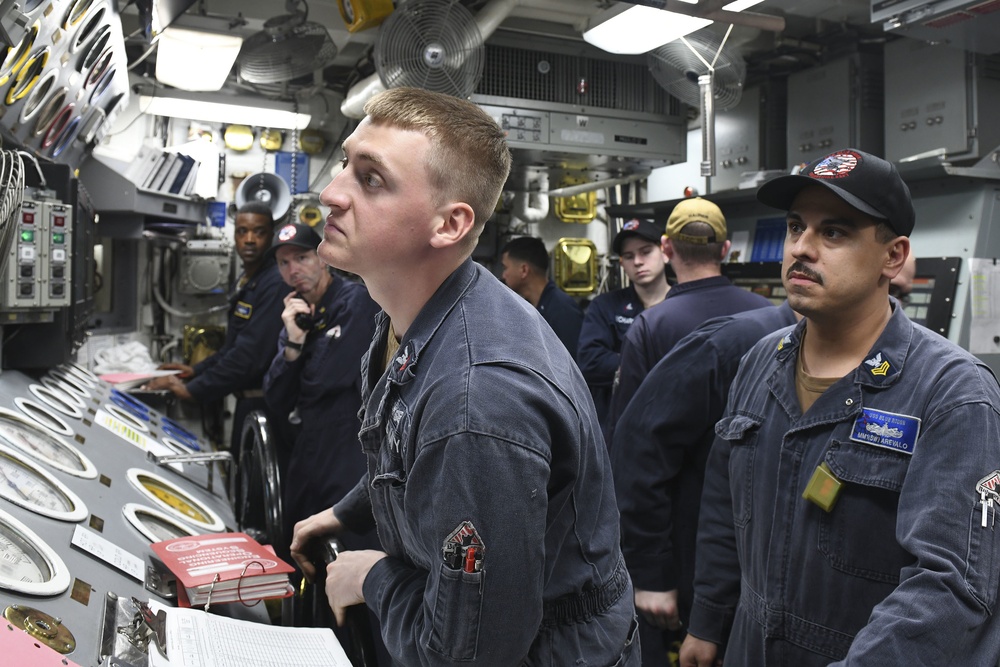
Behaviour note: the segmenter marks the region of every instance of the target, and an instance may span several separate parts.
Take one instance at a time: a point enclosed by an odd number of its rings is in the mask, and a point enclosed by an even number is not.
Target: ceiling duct
[[[341,112],[345,117],[359,119],[364,117],[364,106],[370,98],[385,89],[380,74],[377,72],[354,84],[348,92],[341,106]],[[520,4],[521,0],[492,0],[474,16],[475,24],[478,26],[482,41],[486,41],[510,14],[516,6]],[[393,19],[391,14],[387,21]],[[410,4],[417,0],[410,0]],[[378,29],[383,30],[384,25]]]
[[[947,44],[952,47],[983,54],[1000,53],[1000,4],[999,0],[871,0],[871,23],[882,23],[884,31],[938,44]]]

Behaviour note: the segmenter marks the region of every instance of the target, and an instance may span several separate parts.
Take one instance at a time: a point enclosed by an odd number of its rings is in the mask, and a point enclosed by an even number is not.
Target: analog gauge
[[[63,414],[76,419],[82,419],[83,413],[72,398],[66,396],[62,390],[53,390],[52,388],[36,384],[31,384],[28,389],[39,399],[45,404]]]
[[[14,503],[45,516],[66,521],[79,521],[87,516],[87,509],[82,500],[61,482],[32,462],[21,452],[0,444],[0,495]]]
[[[174,438],[170,437],[163,437],[160,442],[177,454],[189,454],[194,451],[189,446]]]
[[[0,442],[13,447],[54,468],[75,476],[91,479],[97,477],[97,470],[93,463],[73,445],[64,441],[30,420],[12,411],[0,407]]]
[[[85,408],[86,404],[80,394],[73,390],[68,384],[49,375],[41,377],[42,385],[57,393],[63,400],[81,409]]]
[[[152,473],[135,468],[128,470],[127,474],[130,481],[138,490],[170,514],[203,529],[214,532],[223,531],[224,525],[220,517],[214,512],[192,496],[168,480]]]
[[[91,388],[97,387],[101,381],[94,373],[74,363],[67,363],[60,366],[57,370],[64,371],[77,377]]]
[[[75,434],[69,424],[53,411],[43,405],[29,399],[22,397],[18,397],[14,399],[15,406],[24,414],[49,430],[61,435],[69,437],[73,437]]]
[[[74,374],[58,369],[54,369],[49,372],[47,376],[62,384],[65,389],[83,399],[92,397],[87,387],[93,386],[87,384],[79,377]]]
[[[151,542],[157,542],[179,537],[196,535],[197,533],[188,526],[169,515],[161,511],[135,503],[128,503],[123,508],[123,514],[128,521],[132,525],[145,537]]]
[[[160,419],[160,427],[164,434],[181,442],[188,450],[201,451],[198,436],[189,431],[175,421],[163,415]]]
[[[0,509],[0,588],[30,595],[57,595],[69,588],[70,576],[67,567],[55,551],[23,523]]]
[[[131,413],[122,408],[117,405],[109,404],[105,404],[104,409],[116,418],[135,430],[140,431],[144,433],[149,431],[148,426]]]

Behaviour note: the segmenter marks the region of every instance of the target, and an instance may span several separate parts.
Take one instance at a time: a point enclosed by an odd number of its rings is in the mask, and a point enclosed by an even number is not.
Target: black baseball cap
[[[909,190],[892,163],[868,153],[852,148],[846,148],[832,153],[806,166],[799,174],[782,176],[765,183],[757,190],[757,200],[771,207],[787,211],[800,191],[807,185],[816,184],[827,188],[848,204],[874,218],[885,221],[898,235],[910,236],[916,219]]]
[[[299,223],[286,223],[275,230],[269,252],[275,254],[278,247],[291,245],[311,250],[316,250],[321,241],[321,239],[318,234],[312,227]]]
[[[663,232],[663,228],[648,220],[632,219],[624,223],[622,228],[613,239],[612,246],[613,252],[620,255],[622,245],[625,239],[631,236],[636,236],[659,245]]]

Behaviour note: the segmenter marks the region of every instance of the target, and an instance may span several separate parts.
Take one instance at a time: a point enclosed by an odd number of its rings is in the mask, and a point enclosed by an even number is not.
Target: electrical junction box
[[[178,291],[183,294],[221,294],[226,292],[228,288],[232,256],[230,246],[226,241],[213,239],[190,240],[181,248],[179,267],[179,284]]]

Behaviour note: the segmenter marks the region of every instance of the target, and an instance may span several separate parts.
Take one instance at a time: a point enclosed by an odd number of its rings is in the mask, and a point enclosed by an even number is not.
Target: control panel
[[[68,204],[45,197],[45,192],[33,193],[30,199],[27,192],[15,221],[16,226],[4,270],[3,310],[13,310],[66,307],[71,303],[70,277],[72,268],[71,244],[73,219],[72,207]]]

